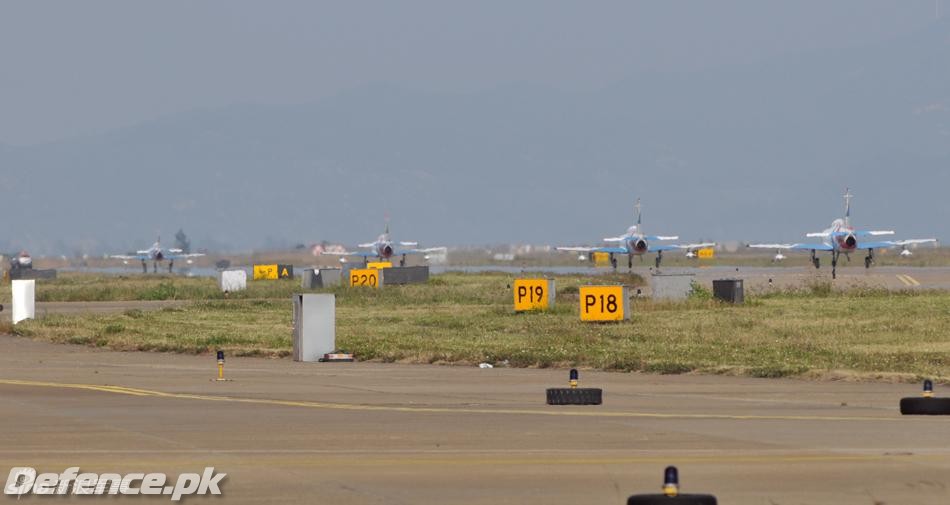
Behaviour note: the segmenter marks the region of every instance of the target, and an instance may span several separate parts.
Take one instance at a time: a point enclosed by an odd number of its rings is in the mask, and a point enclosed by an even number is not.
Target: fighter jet
[[[845,200],[845,214],[844,218],[835,219],[829,228],[821,232],[807,233],[805,237],[822,239],[822,243],[766,244],[750,244],[749,247],[782,250],[811,250],[811,260],[816,269],[820,267],[820,259],[816,256],[816,251],[830,251],[832,255],[832,277],[836,279],[836,266],[842,253],[850,261],[850,253],[864,249],[868,251],[865,261],[865,267],[869,269],[874,260],[874,249],[902,247],[913,244],[937,242],[936,238],[881,241],[870,241],[864,242],[863,239],[871,237],[894,235],[894,230],[875,230],[871,231],[857,230],[850,224],[850,214],[852,194],[848,188],[843,196]]]
[[[32,269],[32,259],[28,252],[27,253],[24,249],[10,259],[11,270],[24,269]]]
[[[190,263],[192,258],[205,256],[205,254],[199,253],[184,253],[182,249],[172,248],[165,250],[160,244],[160,236],[157,240],[148,250],[139,250],[133,255],[110,255],[109,257],[115,259],[120,259],[127,264],[131,260],[140,260],[143,268],[143,273],[147,273],[147,261],[153,261],[153,272],[157,272],[158,263],[168,260],[168,272],[172,272],[175,259],[185,259]]]
[[[359,244],[358,247],[369,249],[365,251],[360,251],[322,252],[323,255],[348,256],[355,256],[362,257],[365,264],[371,258],[377,258],[380,260],[389,260],[395,257],[400,257],[400,266],[405,266],[407,255],[426,254],[440,252],[444,253],[447,249],[444,247],[418,248],[418,242],[409,242],[403,241],[396,243],[390,238],[389,224],[387,224],[384,233],[380,235],[374,242]]]
[[[716,246],[713,242],[692,244],[672,245],[651,245],[649,241],[666,241],[679,240],[678,236],[647,235],[643,233],[641,205],[639,197],[635,205],[637,216],[637,224],[628,228],[627,232],[622,236],[604,238],[603,242],[619,244],[615,246],[593,247],[579,247],[575,246],[561,247],[556,247],[556,250],[587,253],[592,258],[595,252],[605,252],[609,254],[611,265],[616,269],[617,265],[616,254],[626,254],[628,258],[628,268],[632,268],[633,257],[638,256],[642,257],[645,253],[652,252],[658,253],[655,260],[656,269],[660,267],[663,252],[671,250],[686,250],[688,255],[699,249]]]

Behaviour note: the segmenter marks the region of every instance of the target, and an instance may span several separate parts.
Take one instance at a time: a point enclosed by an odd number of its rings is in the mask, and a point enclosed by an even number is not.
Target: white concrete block
[[[12,321],[15,325],[22,320],[35,318],[35,280],[12,280]]]
[[[224,270],[219,273],[219,285],[222,292],[232,292],[245,290],[247,285],[247,272],[242,269],[238,269],[234,270]]]

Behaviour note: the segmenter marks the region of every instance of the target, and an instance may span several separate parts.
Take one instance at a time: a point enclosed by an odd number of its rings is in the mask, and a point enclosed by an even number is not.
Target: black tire
[[[633,495],[628,498],[627,505],[717,505],[717,500],[715,496],[702,494],[680,494],[674,497],[670,497],[663,494],[644,494],[640,495]]]
[[[900,399],[900,411],[902,415],[950,415],[950,398],[945,397],[941,398],[908,397]]]
[[[602,404],[602,389],[596,388],[549,388],[547,391],[547,405],[598,405]]]

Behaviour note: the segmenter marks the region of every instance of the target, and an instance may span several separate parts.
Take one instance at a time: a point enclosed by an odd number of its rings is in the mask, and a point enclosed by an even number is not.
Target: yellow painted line
[[[896,274],[896,276],[905,286],[912,287],[920,286],[922,284],[914,278],[908,275],[904,274]]]
[[[641,464],[649,463],[664,464],[674,459],[678,464],[713,464],[720,465],[724,463],[741,464],[785,463],[850,463],[904,460],[946,460],[948,455],[883,454],[871,455],[827,454],[829,455],[774,455],[770,456],[756,455],[692,456],[675,455],[655,456],[605,457],[558,457],[528,458],[520,457],[508,458],[495,456],[490,458],[448,457],[427,458],[409,457],[368,457],[364,455],[342,458],[329,457],[313,458],[269,458],[265,456],[255,456],[255,462],[263,465],[276,466],[287,464],[303,467],[394,467],[417,466],[495,466],[608,465]]]
[[[829,421],[891,421],[907,422],[910,420],[900,416],[886,417],[856,416],[778,415],[754,415],[663,413],[618,411],[576,410],[559,410],[552,408],[545,410],[431,407],[407,407],[303,401],[257,398],[247,398],[181,393],[173,393],[116,386],[63,383],[8,379],[0,379],[0,384],[39,387],[77,389],[136,396],[207,401],[307,408],[333,410],[401,412],[408,413],[448,413],[557,416],[572,417],[675,419],[740,420]]]
[[[89,390],[94,391],[116,393],[133,395],[138,396],[151,396],[151,392],[130,389],[118,386],[100,385],[74,384],[54,383],[50,382],[32,381],[26,381],[9,379],[2,379],[0,384],[48,387]]]
[[[597,456],[565,454],[538,455],[508,454],[504,451],[482,454],[453,453],[436,455],[418,454],[389,455],[370,451],[341,452],[326,454],[289,454],[282,451],[208,451],[180,454],[167,451],[136,451],[130,459],[127,455],[108,451],[89,453],[82,451],[63,453],[45,451],[60,458],[65,454],[85,457],[90,465],[91,458],[100,455],[122,458],[127,463],[158,464],[173,466],[211,460],[225,454],[236,458],[229,459],[229,466],[279,467],[312,468],[370,468],[377,467],[396,468],[436,466],[441,467],[526,466],[546,467],[551,466],[589,466],[648,464],[666,464],[671,460],[679,463],[721,465],[725,463],[758,465],[772,463],[797,464],[830,463],[872,463],[884,461],[898,462],[948,461],[950,454],[887,453],[867,454],[848,454],[844,453],[812,454],[779,453],[769,454],[727,454],[713,455],[677,452],[655,455]],[[0,451],[0,454],[22,454],[15,451]],[[44,451],[39,452],[32,456],[43,455]]]

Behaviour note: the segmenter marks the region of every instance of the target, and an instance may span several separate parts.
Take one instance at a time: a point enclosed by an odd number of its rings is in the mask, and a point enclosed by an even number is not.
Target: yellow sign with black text
[[[366,268],[375,269],[379,269],[390,268],[393,266],[391,262],[385,261],[378,262],[369,262],[366,264]]]
[[[516,279],[514,283],[513,295],[514,297],[514,309],[516,312],[540,310],[546,310],[552,307],[554,302],[555,291],[554,280],[550,279]]]
[[[619,321],[629,318],[627,290],[624,286],[581,286],[579,290],[580,317],[582,321]]]
[[[351,269],[349,272],[349,286],[354,287],[366,287],[379,288],[382,284],[382,272],[378,269],[369,268],[367,269]]]
[[[278,279],[278,265],[274,264],[268,265],[253,265],[253,280],[274,280]]]
[[[710,259],[714,258],[714,249],[710,248],[705,248],[698,250],[697,255],[699,259]]]

